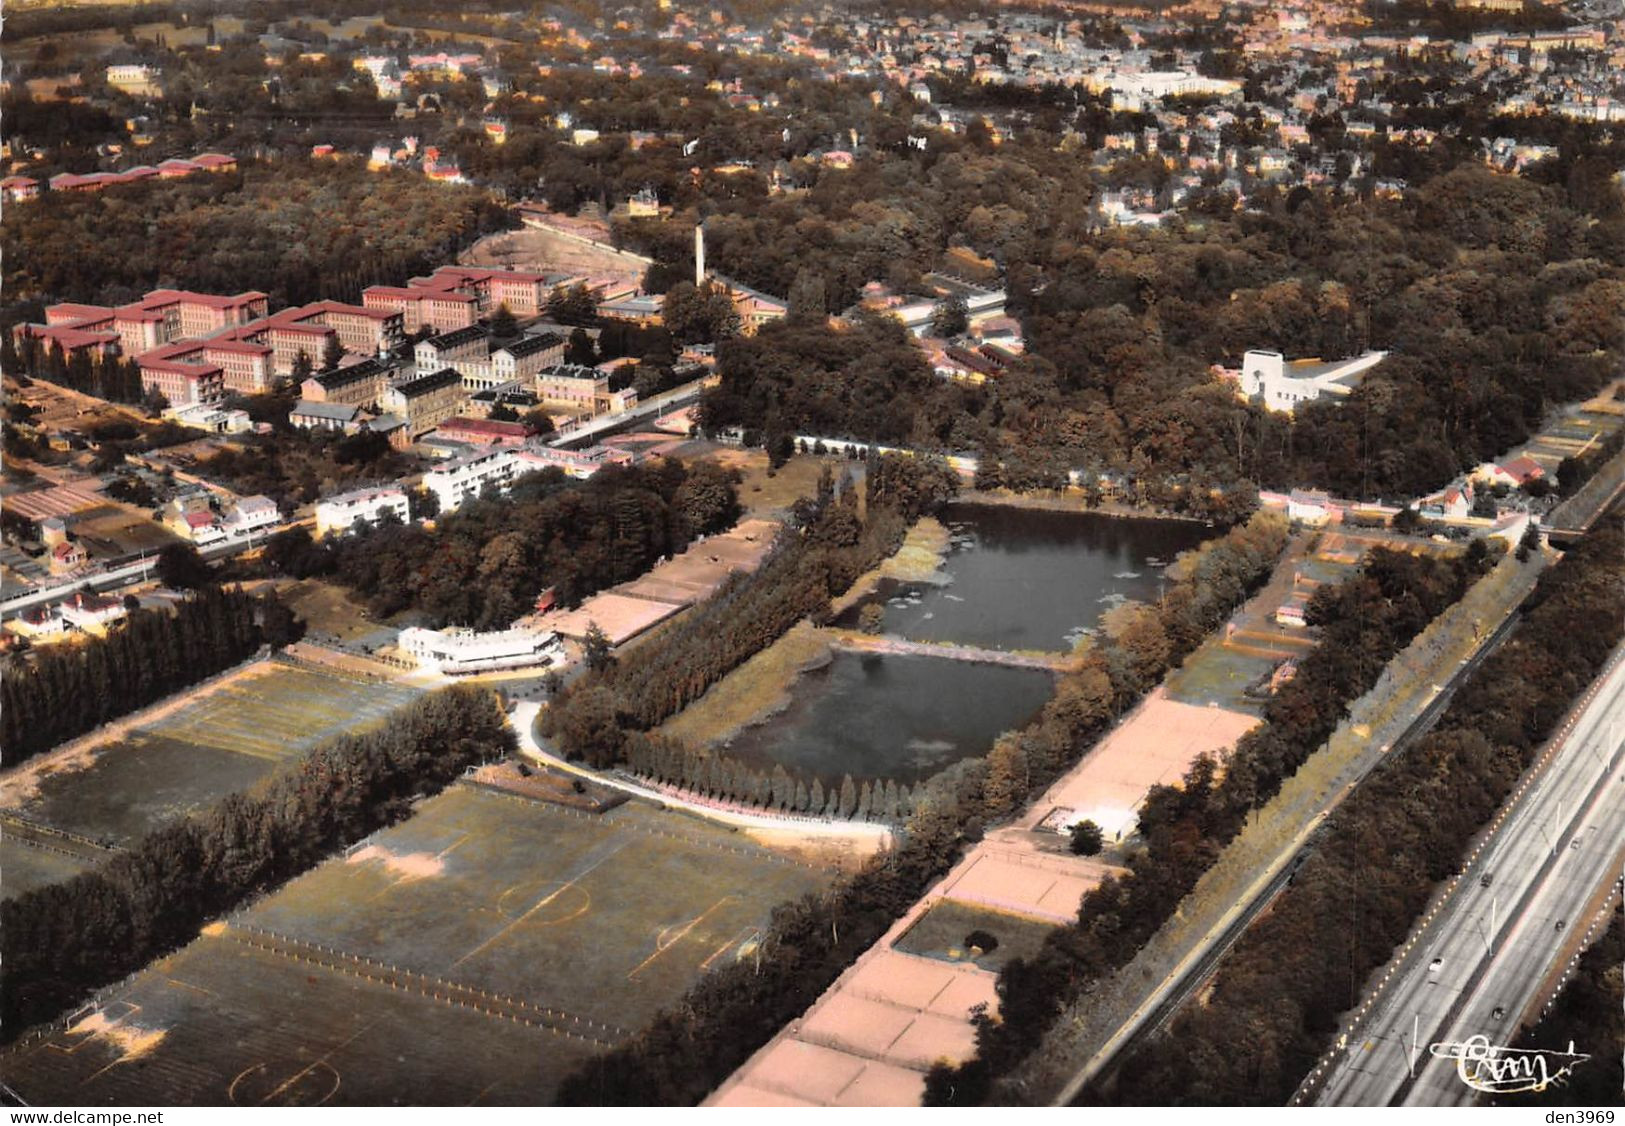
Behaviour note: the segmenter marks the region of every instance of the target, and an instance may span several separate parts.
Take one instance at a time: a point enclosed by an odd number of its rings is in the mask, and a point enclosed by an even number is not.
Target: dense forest
[[[1179,1017],[1168,1036],[1144,1047],[1124,1063],[1120,1091],[1163,1091],[1171,1101],[1184,1104],[1282,1105],[1329,1044],[1343,1013],[1359,1001],[1368,975],[1386,962],[1426,906],[1436,885],[1459,871],[1471,839],[1501,806],[1568,708],[1594,679],[1625,631],[1625,534],[1616,520],[1570,551],[1544,574],[1512,636],[1469,676],[1435,729],[1402,756],[1385,760],[1333,815],[1319,845],[1269,912],[1242,937],[1224,963],[1206,1004]],[[1243,1035],[1251,1050],[1242,1054],[1230,1049]]]
[[[284,405],[276,420],[282,424],[267,435],[244,435],[195,466],[195,473],[223,484],[239,495],[266,495],[275,500],[284,512],[367,482],[392,482],[406,477],[421,466],[420,457],[394,449],[384,435],[370,430],[346,436],[332,431],[296,429],[286,424],[288,410],[294,405],[290,395],[253,396],[240,401],[259,414],[271,399]]]
[[[201,924],[311,868],[332,852],[408,815],[414,800],[439,791],[470,765],[497,759],[513,750],[513,737],[494,695],[474,687],[453,687],[425,697],[392,716],[387,728],[330,739],[253,789],[228,795],[209,809],[150,831],[123,853],[70,880],[32,890],[0,904],[0,946],[7,984],[0,1005],[7,1040],[71,1007],[94,990],[195,939]]]
[[[1053,1022],[1101,976],[1128,961],[1162,924],[1244,824],[1248,814],[1268,802],[1307,757],[1321,747],[1353,701],[1374,685],[1389,659],[1462,594],[1494,562],[1477,540],[1478,547],[1452,561],[1380,548],[1370,551],[1357,574],[1316,591],[1305,618],[1321,631],[1317,647],[1299,663],[1298,673],[1266,704],[1263,721],[1220,757],[1200,756],[1177,786],[1154,785],[1145,798],[1138,822],[1144,847],[1127,858],[1128,876],[1107,879],[1083,897],[1077,923],[1051,932],[1037,956],[1008,963],[999,977],[1000,1016],[978,1018],[978,1055],[956,1068],[938,1067],[930,1076],[926,1098],[934,1104],[972,1105],[996,1097],[994,1085],[1036,1048]]]
[[[376,283],[396,284],[447,262],[464,243],[507,222],[500,207],[477,189],[439,184],[404,172],[370,173],[359,163],[286,159],[273,163],[243,161],[239,171],[117,186],[95,193],[49,193],[28,205],[28,221],[6,223],[3,232],[5,305],[0,307],[0,325],[39,318],[41,305],[57,301],[117,304],[133,300],[154,287],[176,287],[221,294],[256,289],[269,293],[272,308],[319,299],[356,300],[364,286]]]
[[[387,520],[366,530],[315,542],[302,527],[280,533],[268,542],[264,556],[272,572],[295,576],[330,575],[362,596],[373,613],[383,618],[408,609],[420,611],[433,625],[466,625],[481,629],[503,628],[530,609],[539,591],[551,586],[562,605],[573,605],[598,590],[637,577],[661,559],[679,553],[697,537],[731,527],[739,515],[735,474],[707,461],[685,465],[671,458],[633,467],[607,467],[585,481],[574,481],[554,468],[519,479],[505,495],[480,497],[437,519],[433,528]]]
[[[86,350],[77,351],[70,357],[64,357],[61,348],[43,346],[41,342],[32,338],[24,340],[19,348],[8,332],[0,338],[0,370],[9,375],[40,378],[86,394],[116,402],[139,403],[150,400],[144,391],[139,366],[130,358],[102,355],[94,357]]]
[[[1023,321],[1029,352],[984,388],[928,388],[922,368],[887,349],[870,362],[854,352],[879,334],[863,326],[848,334],[805,323],[777,325],[720,350],[722,384],[705,400],[705,421],[762,431],[806,426],[833,437],[900,440],[950,452],[1018,451],[1036,485],[1076,466],[1126,474],[1132,480],[1184,479],[1192,497],[1245,480],[1280,488],[1313,483],[1352,497],[1409,497],[1440,487],[1460,470],[1518,445],[1551,407],[1592,393],[1625,362],[1625,223],[1618,194],[1592,188],[1600,156],[1576,159],[1565,184],[1503,176],[1469,164],[1435,177],[1398,200],[1366,199],[1324,191],[1259,189],[1247,210],[1201,209],[1158,230],[1104,232],[1074,241],[1042,240],[1043,224],[1029,221],[1038,199],[1009,200],[1029,177],[987,175],[945,197],[910,187],[911,208],[939,205],[931,230],[972,232],[971,244],[1008,262],[1009,301]],[[1330,359],[1378,348],[1392,353],[1344,403],[1310,403],[1290,418],[1244,404],[1208,372],[1214,362],[1236,365],[1254,347]],[[810,238],[813,217],[790,228],[767,213],[707,225],[715,261],[787,262],[786,271],[838,308],[851,294],[843,279],[863,257],[834,236]],[[883,162],[840,181],[838,206],[816,191],[808,199],[859,216],[886,196]],[[928,264],[945,241],[939,233],[881,255],[905,275]],[[1018,160],[1021,146],[1002,146],[996,158],[965,153],[941,157],[943,164],[988,165]],[[975,210],[1002,209],[1007,236],[976,236]],[[748,243],[730,246],[728,230],[753,232]],[[783,287],[784,277],[750,279]]]
[[[821,896],[812,895],[778,908],[757,960],[735,962],[706,976],[676,1006],[663,1012],[631,1042],[584,1064],[560,1089],[559,1102],[566,1105],[674,1105],[699,1103],[754,1051],[799,1014],[981,836],[987,826],[1009,817],[1083,753],[1117,717],[1267,578],[1286,543],[1286,522],[1274,514],[1261,513],[1181,558],[1169,571],[1171,586],[1161,609],[1127,603],[1106,625],[1100,647],[1064,679],[1040,718],[1024,731],[1002,738],[986,759],[961,761],[918,787],[897,848],[880,856]]]
[[[174,611],[135,609],[105,637],[85,636],[76,643],[38,647],[9,663],[0,682],[0,752],[7,767],[189,686],[248,658],[265,642],[278,646],[297,637],[298,624],[272,594],[260,599],[237,590],[206,586],[179,603]]]

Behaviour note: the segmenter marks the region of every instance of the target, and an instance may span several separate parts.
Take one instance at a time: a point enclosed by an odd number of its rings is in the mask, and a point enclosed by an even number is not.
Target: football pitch
[[[412,688],[359,680],[279,663],[260,663],[158,708],[150,720],[90,751],[55,762],[49,754],[20,769],[33,777],[9,793],[2,811],[22,821],[111,846],[123,846],[155,827],[200,809],[228,793],[249,787],[326,737],[373,726],[419,694]],[[19,880],[6,879],[4,893],[7,897],[77,869],[67,856],[48,859],[23,856],[32,845],[7,833],[0,855],[14,864]]]
[[[216,1104],[539,1103],[585,1058],[627,1038],[710,969],[750,955],[776,903],[825,887],[831,874],[763,849],[722,828],[637,803],[590,815],[461,783],[425,804],[415,816],[331,860],[110,991],[68,1025],[10,1051],[1,1061],[6,1081],[31,1102]]]

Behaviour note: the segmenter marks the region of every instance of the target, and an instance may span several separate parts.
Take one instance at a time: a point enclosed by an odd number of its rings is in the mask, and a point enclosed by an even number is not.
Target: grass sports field
[[[6,1081],[29,1101],[91,1104],[163,1101],[194,1104],[543,1103],[579,1061],[641,1028],[657,1009],[674,1001],[708,968],[749,953],[774,904],[827,884],[828,872],[782,858],[723,829],[635,802],[595,816],[461,784],[425,804],[415,816],[310,873],[114,990],[78,1024],[0,1057]]]
[[[208,804],[228,793],[249,786],[324,738],[375,724],[415,696],[414,689],[362,681],[281,664],[263,663],[160,708],[148,722],[88,752],[42,757],[14,772],[0,811],[23,821],[113,845],[123,845],[148,830]],[[33,846],[6,833],[0,852],[8,870],[3,893],[9,896],[78,869],[68,857],[23,857]]]

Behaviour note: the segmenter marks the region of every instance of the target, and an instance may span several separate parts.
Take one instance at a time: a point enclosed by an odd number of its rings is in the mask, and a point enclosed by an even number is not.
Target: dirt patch
[[[348,864],[359,864],[371,860],[379,860],[390,871],[408,880],[429,878],[441,876],[446,868],[441,856],[424,852],[396,853],[375,845],[369,845],[351,854],[347,859]]]
[[[120,1062],[138,1059],[152,1052],[164,1039],[168,1032],[161,1029],[147,1029],[124,1023],[123,1017],[117,1020],[109,1019],[104,1011],[97,1010],[74,1024],[67,1031],[69,1036],[77,1035],[104,1042],[118,1054]]]
[[[640,285],[645,266],[632,257],[624,256],[558,232],[528,227],[521,230],[496,233],[481,239],[460,256],[462,264],[578,275]],[[586,231],[583,237],[595,237],[594,232]]]
[[[778,829],[747,827],[742,829],[744,835],[762,846],[811,866],[847,872],[856,870],[881,847],[885,838],[877,834],[812,836],[804,829],[792,828]]]
[[[523,767],[513,761],[483,766],[475,772],[472,779],[475,784],[520,795],[524,797],[591,813],[601,813],[620,805],[629,800],[627,793],[586,779],[545,768]]]

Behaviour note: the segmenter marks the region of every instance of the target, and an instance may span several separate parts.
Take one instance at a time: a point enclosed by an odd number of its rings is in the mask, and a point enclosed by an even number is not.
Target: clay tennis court
[[[956,964],[917,956],[882,946],[865,955],[804,1017],[794,1036],[777,1039],[706,1104],[718,1106],[807,1105],[842,1106],[918,1105],[924,1086],[924,1072],[940,1058],[963,1059],[974,1050],[974,1031],[967,1018],[972,1007],[983,1003],[996,1010],[995,974],[971,964]]]
[[[1144,701],[1127,722],[1111,733],[1085,760],[1056,783],[1020,824],[1035,827],[1056,806],[1074,811],[1067,823],[1088,818],[1101,826],[1109,842],[1133,833],[1138,809],[1150,787],[1157,784],[1176,784],[1200,753],[1219,753],[1260,721],[1255,715],[1211,706],[1199,706],[1171,700],[1161,686]]]
[[[615,646],[630,640],[692,604],[710,596],[734,571],[753,571],[769,550],[780,526],[776,520],[745,519],[734,528],[691,545],[684,553],[656,566],[642,576],[585,600],[574,610],[550,612],[533,619],[540,628],[555,629],[565,637],[581,640],[591,624],[596,624]]]

